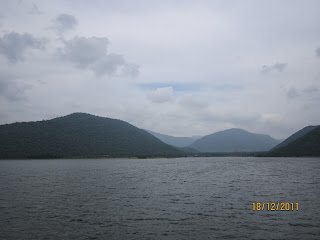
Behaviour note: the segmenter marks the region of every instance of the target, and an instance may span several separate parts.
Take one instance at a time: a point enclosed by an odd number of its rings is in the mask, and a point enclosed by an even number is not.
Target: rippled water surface
[[[0,160],[0,239],[320,239],[320,158],[240,158],[227,158],[135,159],[24,160]],[[252,202],[299,202],[299,211],[252,211]]]

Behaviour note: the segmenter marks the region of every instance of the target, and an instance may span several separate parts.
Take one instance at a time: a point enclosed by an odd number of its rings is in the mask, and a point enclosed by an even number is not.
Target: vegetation
[[[277,150],[275,149],[281,148],[286,146],[290,143],[300,138],[312,130],[318,127],[319,126],[308,126],[300,130],[292,135],[276,146],[271,150]]]
[[[278,144],[279,142],[267,135],[261,134],[257,134],[251,133],[241,129],[227,129],[229,130],[222,131],[205,136],[191,144],[190,147],[197,150],[201,152],[225,152],[223,153],[232,152],[254,152],[265,151],[269,150]]]
[[[265,154],[265,156],[280,157],[315,157],[315,156],[319,157],[320,155],[320,126],[312,127],[313,128],[309,131],[305,132],[305,128],[294,134],[286,140],[287,144],[278,147],[278,146],[268,153]],[[301,134],[301,133],[305,133],[305,134]],[[299,136],[301,137],[297,137],[297,135]]]
[[[126,157],[148,158],[155,157],[178,157],[195,156],[202,157],[241,156],[262,156],[281,157],[320,156],[320,126],[310,126],[303,129],[294,134],[283,142],[275,147],[277,141],[266,135],[249,133],[241,129],[231,129],[208,135],[196,141],[188,147],[174,147],[164,143],[149,133],[121,120],[99,117],[83,113],[75,113],[66,116],[44,121],[16,123],[3,125],[0,125],[0,158],[4,159],[9,158],[91,158]],[[265,152],[273,147],[271,151]]]
[[[163,157],[184,156],[183,152],[162,142],[147,132],[121,120],[99,117],[83,113],[75,113],[63,117],[59,117],[51,120],[34,122],[29,122],[0,125],[0,158],[70,158],[111,157]]]

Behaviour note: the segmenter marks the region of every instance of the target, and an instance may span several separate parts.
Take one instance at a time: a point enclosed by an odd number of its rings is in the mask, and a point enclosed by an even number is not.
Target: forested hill
[[[288,144],[300,138],[314,129],[318,127],[319,126],[307,126],[292,135],[276,146],[271,150],[274,150],[287,146]]]
[[[33,122],[28,122],[0,125],[0,158],[49,158],[60,157],[65,158],[86,157],[138,157],[167,156],[184,156],[183,152],[162,142],[158,139],[147,132],[121,120],[106,118],[83,113],[74,113],[69,115],[49,120]]]
[[[251,133],[244,130],[240,129],[233,128],[211,134],[203,137],[191,144],[190,147],[195,149],[201,152],[252,152],[265,151],[269,150],[278,144],[279,142],[268,135]]]
[[[313,129],[308,128],[308,130],[306,134],[305,132],[306,128],[305,128],[294,134],[290,137],[287,139],[291,139],[283,146],[278,146],[268,153],[267,152],[267,156],[280,157],[320,157],[320,126],[316,126],[318,127],[310,127]],[[305,134],[301,134],[301,131],[303,133]],[[299,136],[301,137],[296,137]]]

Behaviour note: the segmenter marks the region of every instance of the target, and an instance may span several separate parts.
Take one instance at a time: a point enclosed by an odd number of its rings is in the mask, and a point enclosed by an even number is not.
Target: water
[[[67,160],[0,160],[0,239],[180,239],[320,239],[320,158],[240,158],[227,158],[135,159],[89,159]],[[252,211],[252,202],[299,202],[299,211]]]

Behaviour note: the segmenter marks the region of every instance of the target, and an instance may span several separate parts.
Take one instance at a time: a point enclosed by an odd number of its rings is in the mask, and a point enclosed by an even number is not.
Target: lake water
[[[0,239],[180,239],[320,239],[320,158],[245,158],[234,157],[230,158],[133,159],[24,160],[0,160]],[[298,210],[280,211],[253,211],[253,202],[276,203],[280,202],[298,203]]]

